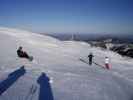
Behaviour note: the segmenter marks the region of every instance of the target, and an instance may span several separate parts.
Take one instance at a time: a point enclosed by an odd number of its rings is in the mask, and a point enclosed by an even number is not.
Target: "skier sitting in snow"
[[[24,51],[23,51],[21,46],[20,46],[17,51],[17,53],[18,57],[22,58],[26,58],[29,59],[30,58],[28,54]]]

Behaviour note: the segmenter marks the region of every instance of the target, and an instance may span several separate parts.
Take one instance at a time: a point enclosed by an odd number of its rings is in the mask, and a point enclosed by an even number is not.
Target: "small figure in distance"
[[[89,65],[92,65],[92,61],[94,56],[93,55],[91,52],[88,56],[89,58]]]
[[[110,67],[109,62],[109,58],[107,57],[105,57],[105,66],[109,71]]]
[[[25,58],[31,61],[33,60],[33,57],[28,55],[24,50],[23,52],[23,48],[24,47],[20,46],[17,51],[17,53],[18,57],[23,58]]]

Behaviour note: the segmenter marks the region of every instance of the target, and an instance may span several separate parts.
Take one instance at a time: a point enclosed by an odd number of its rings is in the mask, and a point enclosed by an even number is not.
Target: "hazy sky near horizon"
[[[36,32],[57,33],[74,33],[101,33],[105,32],[110,33],[133,33],[133,0],[0,0],[0,26],[17,28],[24,29]]]

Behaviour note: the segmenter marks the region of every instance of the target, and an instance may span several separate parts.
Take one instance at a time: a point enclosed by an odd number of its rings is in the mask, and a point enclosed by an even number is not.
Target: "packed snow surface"
[[[103,50],[99,48],[90,47],[90,45],[84,42],[68,41],[60,41],[51,37],[38,34],[26,31],[15,29],[0,27],[0,100],[133,100],[133,60],[129,58],[122,57],[114,52]],[[26,59],[18,58],[16,51],[19,46],[23,46],[23,49],[30,55],[34,57],[34,60],[31,62]],[[107,55],[110,59],[111,69],[107,70],[104,66],[104,60]],[[90,52],[93,52],[94,57],[94,61],[92,67],[88,63],[88,59],[87,57]]]

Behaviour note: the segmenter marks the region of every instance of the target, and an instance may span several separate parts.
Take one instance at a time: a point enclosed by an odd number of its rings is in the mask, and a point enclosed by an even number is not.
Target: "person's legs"
[[[24,57],[29,59],[30,58],[28,54],[25,52],[23,54]]]
[[[111,69],[109,67],[109,64],[107,62],[105,65],[107,69]]]
[[[89,65],[92,65],[92,60],[93,59],[89,58]]]

